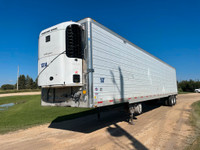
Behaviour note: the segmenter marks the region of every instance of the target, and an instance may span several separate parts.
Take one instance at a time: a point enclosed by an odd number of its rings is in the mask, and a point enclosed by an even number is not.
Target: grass
[[[37,125],[39,125],[52,122],[53,120],[54,122],[75,118],[73,117],[78,117],[92,112],[94,110],[92,110],[88,108],[81,108],[61,107],[50,107],[52,106],[45,107],[47,106],[43,107],[40,105],[40,95],[34,95],[32,96],[20,96],[4,97],[0,98],[0,105],[3,104],[9,103],[13,103],[17,104],[11,107],[10,106],[7,110],[1,111],[0,112],[0,134],[6,133],[12,131],[18,130],[19,129],[23,129]],[[65,116],[63,117],[58,117],[60,116]],[[57,118],[62,118],[60,119],[55,119]]]
[[[34,92],[41,91],[41,89],[29,89],[19,90],[13,89],[15,90],[4,90],[0,89],[0,94],[12,93],[25,92]]]
[[[192,144],[186,149],[191,150],[199,150],[200,148],[200,101],[193,103],[192,106],[192,112],[190,117],[190,121],[195,130],[196,135],[194,136],[196,137]]]
[[[195,93],[193,92],[180,92],[179,90],[178,94],[184,94]]]

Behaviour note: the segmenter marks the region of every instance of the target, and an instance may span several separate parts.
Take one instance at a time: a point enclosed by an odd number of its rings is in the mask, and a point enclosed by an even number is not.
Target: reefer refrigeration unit
[[[93,108],[123,103],[133,104],[134,108],[140,108],[142,102],[155,99],[164,99],[167,105],[174,105],[176,101],[177,89],[176,72],[174,68],[147,52],[132,43],[94,20],[90,18],[86,18],[75,23],[71,21],[59,24],[44,30],[40,33],[39,40],[38,63],[38,85],[42,87],[41,103],[44,107],[48,105],[55,106],[86,107]]]

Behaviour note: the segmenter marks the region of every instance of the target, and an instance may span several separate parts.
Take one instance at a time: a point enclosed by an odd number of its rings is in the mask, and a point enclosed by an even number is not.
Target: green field
[[[6,133],[10,131],[15,131],[15,130],[27,128],[33,126],[51,122],[55,119],[60,116],[66,116],[61,119],[56,121],[60,121],[68,119],[72,119],[72,118],[81,116],[92,112],[91,109],[85,108],[80,108],[60,107],[42,107],[40,104],[40,95],[35,95],[33,96],[20,96],[4,97],[0,98],[0,105],[10,103],[15,103],[15,105],[11,107],[10,107],[6,110],[1,110],[0,113],[0,132],[1,134]]]
[[[194,136],[196,137],[192,144],[186,149],[191,150],[199,150],[200,148],[200,101],[193,103],[192,106],[192,112],[190,118],[191,123],[195,130],[196,135]]]
[[[4,90],[0,89],[0,94],[12,93],[25,92],[37,92],[42,90],[40,89],[30,89],[16,90],[17,89],[13,90]]]

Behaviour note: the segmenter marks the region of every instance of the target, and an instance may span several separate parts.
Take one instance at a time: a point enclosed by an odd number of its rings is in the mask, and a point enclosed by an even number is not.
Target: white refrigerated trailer
[[[101,24],[90,18],[86,18],[77,22],[73,22],[71,21],[62,23],[46,29],[41,32],[39,37],[38,66],[38,85],[42,87],[41,104],[44,106],[57,106],[86,107],[93,108],[123,103],[129,103],[133,112],[141,113],[141,102],[157,99],[163,99],[167,105],[174,105],[176,102],[177,88],[176,73],[175,69],[161,60],[140,48],[111,30]]]

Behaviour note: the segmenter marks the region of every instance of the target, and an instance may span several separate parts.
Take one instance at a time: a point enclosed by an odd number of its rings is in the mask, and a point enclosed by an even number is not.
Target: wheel
[[[175,98],[176,97],[172,96],[172,105],[175,105]]]
[[[168,104],[169,106],[173,106],[173,96],[169,96],[168,100]]]
[[[137,105],[138,109],[138,114],[142,114],[142,104],[140,103]]]
[[[173,105],[177,104],[176,103],[176,96],[175,95],[171,97],[173,97]]]
[[[169,105],[168,101],[169,103],[168,98],[165,98],[164,102],[165,106],[168,106]]]
[[[176,96],[174,96],[174,105],[176,105]]]
[[[134,107],[130,107],[133,109],[131,109],[133,113],[134,111],[134,114],[141,114],[142,112],[142,104],[140,102],[139,104],[135,104]]]

